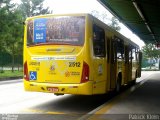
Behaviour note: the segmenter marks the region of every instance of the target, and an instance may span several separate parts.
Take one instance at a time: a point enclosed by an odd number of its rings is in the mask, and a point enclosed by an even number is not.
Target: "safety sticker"
[[[35,71],[30,71],[30,80],[37,80],[37,72]]]

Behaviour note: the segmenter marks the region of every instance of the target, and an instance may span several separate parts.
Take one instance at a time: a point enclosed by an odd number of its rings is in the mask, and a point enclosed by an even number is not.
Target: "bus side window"
[[[135,62],[136,60],[136,49],[137,48],[133,47],[132,52],[132,57]]]
[[[129,60],[131,63],[132,59],[132,45],[129,45]]]
[[[104,29],[103,29],[98,26],[94,24],[93,27],[93,43],[94,55],[97,57],[105,57],[106,56],[105,43],[105,33]]]
[[[136,48],[136,61],[139,61],[139,50],[140,49]]]
[[[117,59],[124,59],[124,43],[121,39],[117,38],[116,42],[117,40]]]

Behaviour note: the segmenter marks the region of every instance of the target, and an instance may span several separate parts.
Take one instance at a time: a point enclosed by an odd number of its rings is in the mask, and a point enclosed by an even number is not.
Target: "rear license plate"
[[[47,90],[51,92],[58,92],[59,91],[58,87],[47,87]]]

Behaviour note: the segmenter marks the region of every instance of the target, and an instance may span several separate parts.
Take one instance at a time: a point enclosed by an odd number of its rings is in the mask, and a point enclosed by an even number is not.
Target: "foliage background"
[[[53,11],[49,11],[49,8],[44,8],[43,5],[44,0],[21,0],[21,4],[19,5],[12,2],[14,1],[10,0],[0,0],[0,71],[2,71],[8,67],[10,67],[13,73],[15,69],[15,68],[19,70],[19,68],[22,68],[23,60],[23,30],[24,26],[23,24],[26,18],[32,16],[50,13]]]

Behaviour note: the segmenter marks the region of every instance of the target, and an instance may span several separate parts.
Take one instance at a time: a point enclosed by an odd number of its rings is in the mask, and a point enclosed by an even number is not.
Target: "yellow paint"
[[[124,64],[124,60],[114,64],[111,63],[111,59],[113,58],[113,53],[115,52],[115,48],[111,49],[112,38],[115,36],[121,38],[126,46],[130,44],[137,46],[133,42],[121,35],[97,19],[90,15],[86,14],[70,14],[66,15],[48,15],[32,17],[27,19],[26,22],[24,34],[24,63],[27,62],[28,70],[28,74],[33,71],[37,71],[37,80],[26,81],[24,78],[24,86],[26,91],[49,92],[60,94],[81,94],[85,95],[102,94],[106,93],[111,90],[115,89],[117,77],[120,72],[122,73],[122,85],[128,84],[128,79],[133,77],[138,66],[135,69],[133,73],[128,76],[128,73],[125,73],[130,69]],[[32,47],[27,46],[27,22],[34,19],[39,18],[57,17],[58,16],[85,16],[85,36],[84,45],[80,46],[66,45],[48,45],[30,46]],[[94,55],[93,42],[93,25],[95,24],[104,30],[105,34],[106,55],[106,57],[97,57]],[[82,71],[84,62],[88,64],[89,68],[89,81],[81,84]],[[58,88],[58,91],[49,91],[47,88],[49,87],[54,87]],[[41,64],[31,65],[29,63],[35,63],[38,62]],[[111,51],[108,54],[107,51]],[[137,66],[134,63],[133,66]],[[76,88],[71,86],[77,86]],[[72,66],[74,63],[74,67]]]
[[[65,114],[67,113],[60,112],[48,111],[49,112],[45,112],[45,114],[58,114],[56,115]]]
[[[25,112],[35,113],[48,114],[65,114],[67,113],[61,112],[52,111],[48,111],[37,109],[26,109],[22,111]]]
[[[37,109],[23,109],[25,110],[21,110],[26,113],[26,112],[29,113],[27,112],[32,113],[43,113],[41,114],[45,113],[45,111]]]

